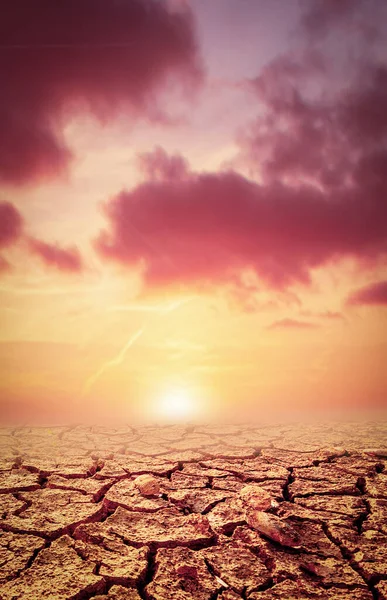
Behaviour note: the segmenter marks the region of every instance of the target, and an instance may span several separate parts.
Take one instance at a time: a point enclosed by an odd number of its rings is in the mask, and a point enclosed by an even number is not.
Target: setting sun
[[[166,390],[157,400],[155,411],[158,419],[169,421],[189,421],[197,417],[200,411],[198,403],[195,399],[191,390],[179,387]]]

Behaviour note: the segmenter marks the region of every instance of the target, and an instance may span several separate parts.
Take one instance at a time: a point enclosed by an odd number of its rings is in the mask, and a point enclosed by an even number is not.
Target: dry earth
[[[387,424],[374,422],[365,424],[246,427],[160,427],[111,429],[98,427],[1,429],[0,434],[0,599],[5,600],[49,598],[53,600],[97,599],[212,600],[332,599],[347,598],[355,600],[387,599]]]

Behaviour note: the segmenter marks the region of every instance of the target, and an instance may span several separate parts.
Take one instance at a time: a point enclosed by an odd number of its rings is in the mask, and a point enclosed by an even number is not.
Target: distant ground
[[[198,600],[345,599],[358,600],[387,599],[387,422],[314,424],[255,427],[174,426],[130,428],[74,427],[0,429],[0,599],[7,600],[49,598],[53,600],[110,599]]]

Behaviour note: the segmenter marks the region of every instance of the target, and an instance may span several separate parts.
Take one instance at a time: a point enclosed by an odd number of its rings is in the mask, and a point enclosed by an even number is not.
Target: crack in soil
[[[294,499],[292,498],[291,497],[289,489],[289,485],[295,481],[295,477],[293,475],[294,467],[290,467],[288,468],[289,474],[285,483],[282,494],[285,501],[292,502],[294,502]]]
[[[144,600],[148,600],[149,596],[145,588],[152,582],[155,575],[157,569],[156,562],[156,558],[157,550],[156,546],[151,544],[150,546],[149,544],[148,562],[144,577],[137,585],[137,590],[140,597]]]
[[[191,471],[193,479],[196,476],[208,477],[202,488],[189,487],[183,488],[191,491],[193,495],[200,490],[223,489],[214,487],[215,483],[222,480],[222,476],[206,475],[206,471],[214,469],[227,473],[226,477],[230,476],[233,480],[245,485],[254,482],[271,484],[267,489],[276,490],[275,481],[282,481],[282,498],[278,497],[281,487],[278,492],[272,492],[273,498],[275,493],[278,501],[277,506],[266,510],[274,515],[283,501],[288,502],[302,510],[302,505],[295,504],[295,497],[291,495],[290,486],[296,481],[295,470],[302,469],[305,473],[310,469],[322,466],[322,473],[327,469],[331,469],[334,476],[331,481],[340,480],[340,472],[346,473],[346,465],[352,469],[350,473],[360,465],[361,474],[357,477],[355,487],[358,495],[326,489],[322,486],[320,491],[302,494],[303,498],[330,496],[347,498],[351,497],[361,499],[361,504],[357,505],[350,502],[338,503],[334,511],[326,509],[325,514],[332,514],[332,524],[338,515],[347,516],[350,523],[351,510],[355,510],[356,516],[348,526],[359,535],[363,535],[364,525],[371,513],[371,507],[368,499],[367,484],[367,478],[372,478],[372,473],[382,473],[385,469],[385,463],[379,459],[374,462],[359,451],[362,447],[361,437],[359,437],[358,451],[354,451],[353,441],[350,450],[338,448],[339,444],[333,444],[329,447],[337,446],[337,453],[329,454],[326,458],[316,458],[307,466],[297,467],[290,466],[286,467],[288,474],[285,481],[280,477],[274,478],[270,477],[269,470],[286,466],[286,452],[289,454],[289,464],[294,464],[292,456],[296,457],[301,451],[295,450],[296,445],[291,443],[286,446],[285,433],[274,435],[269,443],[265,438],[261,444],[257,441],[251,441],[253,437],[246,436],[246,448],[254,448],[253,457],[246,459],[235,456],[228,458],[226,457],[236,451],[237,445],[233,446],[232,438],[228,440],[229,444],[225,442],[222,449],[222,435],[212,433],[206,434],[210,444],[216,442],[215,448],[207,453],[204,448],[202,440],[205,436],[203,427],[197,429],[193,424],[176,433],[164,427],[159,426],[160,438],[156,443],[161,452],[156,455],[147,455],[146,451],[147,439],[149,439],[149,453],[152,449],[152,432],[147,436],[147,431],[127,426],[128,435],[132,436],[129,442],[125,443],[124,434],[119,433],[119,438],[114,443],[119,449],[114,449],[109,455],[113,468],[115,457],[123,457],[129,449],[131,454],[127,454],[128,463],[140,456],[144,464],[144,472],[152,473],[152,460],[157,461],[161,458],[168,462],[168,456],[172,454],[177,455],[180,451],[173,448],[174,442],[169,440],[176,439],[176,446],[188,436],[188,443],[180,444],[181,448],[186,447],[190,450],[180,450],[183,456],[185,451],[188,460],[175,460],[176,466],[157,476],[161,481],[171,482],[173,472],[183,471],[187,467],[187,475],[191,475],[188,467],[192,466]],[[90,496],[90,503],[100,503],[100,508],[95,514],[65,526],[53,533],[45,533],[41,531],[33,531],[14,526],[8,521],[11,514],[8,503],[3,504],[6,508],[3,512],[3,517],[0,525],[1,529],[20,535],[34,535],[46,541],[42,547],[32,551],[25,566],[17,571],[11,578],[12,582],[22,578],[24,572],[29,570],[33,571],[36,560],[42,550],[49,547],[53,541],[67,534],[74,540],[79,539],[75,534],[76,527],[89,523],[103,523],[116,512],[118,507],[107,507],[105,500],[106,494],[115,484],[126,479],[131,480],[137,475],[128,471],[126,475],[105,476],[109,480],[104,486],[103,481],[105,477],[101,473],[107,461],[105,451],[101,452],[104,458],[99,457],[99,452],[84,448],[75,459],[69,453],[69,461],[73,460],[70,471],[59,476],[69,482],[69,488],[59,480],[51,488],[49,478],[57,474],[58,468],[51,471],[35,466],[35,462],[23,469],[31,473],[38,473],[38,483],[40,487],[36,490],[36,494],[49,488],[64,492],[72,490],[76,491],[82,495],[74,498],[70,504],[83,504],[79,498]],[[113,534],[108,531],[109,535],[121,540],[125,545],[137,548],[148,545],[149,551],[145,573],[135,587],[141,599],[147,600],[151,597],[147,592],[146,587],[153,582],[157,569],[157,553],[160,548],[171,548],[184,547],[196,551],[220,545],[231,538],[235,530],[242,523],[227,523],[221,525],[221,529],[214,528],[223,533],[219,534],[210,529],[213,535],[207,539],[195,540],[195,535],[174,541],[172,536],[170,542],[167,535],[162,542],[151,542],[129,541],[118,532]],[[317,548],[313,554],[311,550],[286,548],[281,545],[269,540],[274,557],[265,555],[264,551],[251,543],[246,542],[248,549],[263,561],[271,576],[264,584],[253,589],[249,589],[249,595],[254,592],[263,592],[275,586],[279,582],[273,575],[275,568],[275,556],[277,552],[281,555],[297,557],[319,555]],[[358,575],[375,600],[379,597],[375,586],[382,580],[387,579],[387,575],[372,575],[366,577],[362,568],[355,561],[352,553],[347,550],[342,542],[333,535],[330,529],[330,517],[326,517],[326,521],[320,520],[324,534],[339,549],[344,562]],[[101,577],[100,572],[102,562],[94,561],[94,574],[102,578],[100,584],[88,586],[71,597],[75,600],[88,600],[100,594],[106,594],[115,583],[109,576]],[[264,455],[261,448],[269,448],[280,451],[285,458],[278,462],[269,459],[264,467],[268,469],[268,476],[254,477],[246,468],[252,468],[251,463],[247,462],[245,471],[243,471],[244,460],[258,459],[264,461]],[[355,590],[360,588],[359,584],[342,582],[325,585],[319,576],[305,569],[305,581],[314,581],[320,590],[331,588],[336,589]],[[33,501],[21,491],[16,491],[12,493],[0,494],[0,498],[13,497],[15,501],[23,502],[23,505],[14,511],[15,516],[22,516],[26,511],[34,508]],[[68,447],[73,449],[73,442],[77,432],[77,425],[69,428],[59,430],[53,434],[64,443],[64,452],[66,447],[66,440],[71,439]],[[101,483],[101,488],[93,494],[81,489],[76,489],[76,480],[85,481],[95,476]],[[192,508],[185,509],[177,507],[167,492],[163,491],[161,497],[170,507],[177,508],[182,518],[186,515],[194,512]],[[226,503],[227,497],[209,502],[203,510],[198,514],[207,515],[218,505]],[[30,459],[23,450],[20,455],[16,449],[11,452],[17,452],[13,465],[18,468]],[[16,440],[22,448],[22,431],[16,429],[9,433],[10,440]],[[225,589],[234,590],[232,586],[228,584],[228,588],[223,587],[208,595],[208,600],[217,600]],[[205,563],[210,575],[219,579],[221,575],[206,558]],[[239,489],[237,484],[234,488],[230,487],[231,498],[239,499]],[[83,554],[74,544],[74,549],[83,562],[88,562],[87,553]],[[85,467],[85,460],[88,456],[93,460],[92,465],[88,471],[81,472]],[[302,577],[287,574],[286,579],[299,582],[303,581]],[[109,439],[109,432],[107,428],[103,434],[97,430],[96,435],[106,437],[107,443]],[[247,599],[247,586],[242,591],[237,592],[241,598]],[[268,543],[264,535],[255,533],[263,543]],[[94,429],[87,431],[87,439],[92,440]],[[133,451],[136,441],[140,444],[138,454]],[[368,437],[364,448],[373,447]],[[318,506],[314,509],[311,502],[312,507],[304,510],[324,510]],[[344,461],[344,466],[340,465],[339,458],[349,459]],[[129,589],[135,589],[126,583],[120,584]],[[215,461],[216,466],[206,465],[207,462]],[[61,504],[59,499],[54,506],[60,508]],[[383,536],[383,523],[380,529],[380,535]],[[387,426],[383,425],[383,431],[387,434]],[[44,434],[39,434],[42,440],[44,446]],[[161,600],[168,599],[167,595],[160,597]],[[309,446],[316,445],[313,439]],[[108,444],[103,443],[103,447],[108,449]],[[240,434],[230,432],[233,437]],[[192,441],[192,448],[189,438],[192,434]],[[303,517],[297,517],[297,520],[303,521]],[[161,441],[165,432],[165,442]],[[49,506],[47,512],[47,519],[49,519]],[[260,428],[256,435],[265,429]],[[367,429],[364,425],[365,435],[367,435]],[[66,462],[62,462],[58,467],[63,466]],[[37,466],[40,462],[34,458]],[[322,479],[316,479],[316,483],[322,481]],[[314,480],[308,480],[312,486]],[[137,514],[143,511],[133,510]],[[84,435],[84,428],[79,431]],[[302,560],[299,567],[302,571]],[[243,428],[239,429],[243,436]],[[35,600],[39,599],[35,596],[31,596]],[[161,449],[165,445],[165,452]],[[198,457],[194,459],[192,453]],[[286,447],[293,448],[287,451]],[[103,540],[100,545],[104,547]],[[382,424],[379,428],[382,432]],[[114,431],[111,438],[114,439]],[[257,468],[257,476],[260,468]],[[319,554],[323,558],[325,554]],[[299,436],[294,437],[297,441]],[[161,512],[166,509],[160,508]],[[112,537],[106,538],[111,541]],[[382,440],[384,435],[380,434]],[[326,441],[322,439],[322,444]],[[198,445],[195,449],[196,441]],[[46,463],[42,462],[42,467]],[[305,517],[307,522],[309,517]],[[326,447],[322,445],[322,449]]]
[[[328,524],[323,523],[322,527],[325,534],[329,540],[337,546],[340,550],[343,558],[347,563],[363,580],[365,584],[373,596],[374,600],[378,600],[379,596],[378,592],[374,586],[380,580],[376,581],[367,580],[358,565],[354,561],[351,553],[347,551],[340,541],[331,534]]]

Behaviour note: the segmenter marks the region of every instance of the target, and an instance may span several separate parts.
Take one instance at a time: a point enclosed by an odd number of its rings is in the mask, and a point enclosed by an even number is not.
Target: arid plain
[[[259,600],[312,598],[366,600],[387,599],[387,426],[385,421],[349,424],[238,426],[174,426],[105,428],[101,427],[11,428],[1,430],[0,494],[1,515],[0,556],[0,599],[5,600],[50,598],[54,600],[97,599]]]

